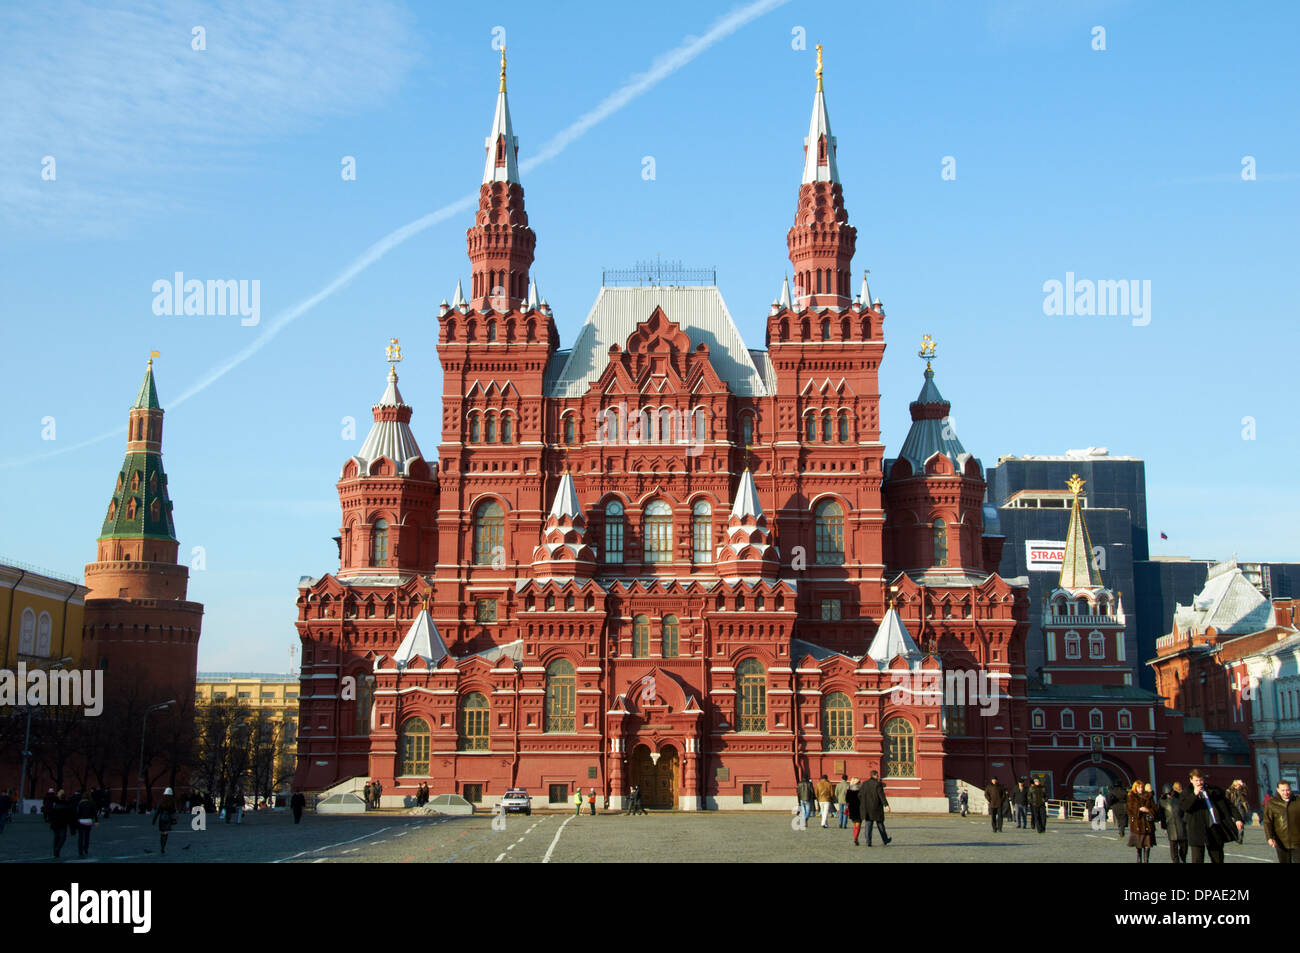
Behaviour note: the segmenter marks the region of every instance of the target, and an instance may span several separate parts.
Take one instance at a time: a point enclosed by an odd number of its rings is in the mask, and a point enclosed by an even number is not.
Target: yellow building
[[[13,671],[21,660],[29,667],[48,668],[64,660],[62,668],[78,668],[81,664],[84,605],[87,588],[70,577],[60,577],[17,562],[0,562],[0,610],[3,614],[3,667]]]
[[[296,763],[296,745],[298,729],[299,689],[299,676],[259,673],[227,673],[199,673],[196,682],[196,710],[214,703],[231,702],[246,707],[255,719],[260,712],[265,712],[269,721],[280,727],[278,732],[279,752],[275,769],[275,778],[284,780],[277,787],[278,794],[288,792]]]

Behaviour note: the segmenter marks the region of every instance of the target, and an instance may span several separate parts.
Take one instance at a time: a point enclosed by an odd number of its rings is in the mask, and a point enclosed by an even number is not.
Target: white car
[[[501,799],[503,813],[521,813],[531,816],[531,798],[525,789],[515,788],[507,791]]]

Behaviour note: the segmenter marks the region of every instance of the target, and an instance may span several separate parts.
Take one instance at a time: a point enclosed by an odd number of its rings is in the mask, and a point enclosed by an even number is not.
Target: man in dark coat
[[[1300,798],[1294,796],[1289,780],[1281,780],[1277,786],[1277,796],[1268,800],[1262,813],[1262,820],[1265,836],[1269,845],[1275,849],[1279,863],[1300,863]]]
[[[301,791],[296,791],[291,798],[290,804],[295,824],[300,823],[305,807],[306,801],[305,797]]]
[[[862,784],[859,794],[860,806],[866,829],[866,846],[872,846],[873,827],[879,827],[883,845],[888,846],[892,840],[887,834],[884,823],[884,815],[889,806],[883,784],[879,779],[878,771],[872,770],[869,779]]]
[[[1017,784],[1012,796],[1015,810],[1015,820],[1017,828],[1027,828],[1029,824],[1029,784],[1025,778],[1021,778]]]
[[[802,811],[804,821],[806,822],[811,814],[814,797],[814,789],[810,778],[805,775],[803,779],[797,784],[797,795]]]
[[[1127,793],[1123,787],[1118,785],[1113,785],[1108,792],[1108,806],[1113,811],[1118,830],[1118,838],[1124,839],[1128,825],[1127,802]]]
[[[1027,799],[1033,827],[1038,833],[1045,833],[1047,814],[1047,792],[1040,777],[1035,777],[1032,784],[1028,786]]]
[[[992,831],[1001,833],[1003,826],[1004,806],[1008,797],[1008,791],[996,778],[992,778],[984,790],[992,822]]]
[[[1203,863],[1207,852],[1211,863],[1224,863],[1224,844],[1237,838],[1234,826],[1235,814],[1220,788],[1208,784],[1200,769],[1193,769],[1189,776],[1191,788],[1183,792],[1180,799],[1191,856],[1190,863]]]
[[[59,857],[70,827],[75,826],[75,806],[66,799],[64,790],[60,789],[49,806],[47,819],[53,833],[53,853],[55,858]]]
[[[854,845],[858,846],[862,819],[860,794],[861,786],[859,779],[854,776],[850,782],[845,795],[845,799],[850,820],[852,824],[854,839]]]

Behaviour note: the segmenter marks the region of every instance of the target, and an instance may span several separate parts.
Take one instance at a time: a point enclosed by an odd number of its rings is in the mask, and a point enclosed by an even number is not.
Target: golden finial
[[[746,442],[744,449],[744,454],[745,470],[751,470],[751,456],[752,444]]]
[[[818,93],[823,91],[823,58],[822,45],[817,43],[816,48],[817,62],[816,69],[817,89]]]
[[[429,605],[432,594],[432,588],[426,586],[426,590],[422,598],[423,611],[427,612],[429,608]]]
[[[506,93],[506,68],[507,64],[506,55],[506,46],[503,44],[500,51],[501,55],[500,82],[500,93]]]
[[[392,337],[386,349],[387,361],[393,364],[402,361],[401,349],[398,338]]]
[[[151,350],[147,365],[148,370],[152,368],[152,362],[154,358],[160,357],[160,352],[157,350]]]
[[[929,334],[924,334],[922,340],[920,349],[917,356],[927,361],[927,370],[931,369],[931,362],[937,355],[937,344]]]
[[[1080,478],[1076,472],[1067,482],[1067,487],[1077,499],[1086,482]]]

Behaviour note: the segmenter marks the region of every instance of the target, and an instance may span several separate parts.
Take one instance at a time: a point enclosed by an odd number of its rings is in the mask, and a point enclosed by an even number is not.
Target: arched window
[[[767,728],[766,703],[766,675],[762,664],[755,659],[748,659],[737,665],[737,689],[738,721],[737,730],[743,732],[765,732]]]
[[[829,318],[823,318],[821,325],[821,336],[822,340],[830,340],[831,336],[831,323]],[[820,273],[819,275],[819,287],[820,285]],[[829,279],[827,283],[829,284]],[[828,286],[828,291],[830,290]]]
[[[401,776],[427,776],[429,772],[430,732],[429,725],[423,718],[413,717],[402,723],[400,744],[401,758]]]
[[[576,426],[575,419],[573,414],[569,414],[564,417],[563,426],[563,439],[565,444],[571,445],[576,442]]]
[[[388,565],[389,539],[389,527],[386,521],[382,518],[375,521],[372,534],[372,555],[371,566],[384,567]]]
[[[811,442],[816,440],[817,434],[817,420],[815,414],[810,413],[806,415],[806,440]]]
[[[665,563],[672,561],[672,509],[664,500],[655,500],[647,506],[644,523],[645,559],[646,563]]]
[[[545,693],[545,720],[544,731],[551,732],[571,733],[575,731],[576,711],[576,676],[573,664],[567,660],[561,659],[550,664],[546,670]]]
[[[481,692],[470,692],[463,696],[459,704],[458,721],[458,750],[465,751],[489,750],[489,708],[487,700]]]
[[[501,442],[505,444],[511,443],[513,439],[513,434],[512,417],[508,414],[502,416],[501,423]]]
[[[473,523],[474,565],[492,565],[494,557],[498,552],[503,552],[504,530],[504,513],[500,504],[494,501],[485,501],[476,509]]]
[[[828,751],[852,751],[852,708],[848,696],[841,692],[831,692],[823,697],[822,710],[823,748]]]
[[[1061,728],[1064,729],[1069,730],[1074,728],[1074,718],[1072,710],[1066,709],[1061,712],[1060,716]]]
[[[486,333],[486,341],[489,343],[494,343],[497,339],[497,325],[495,320],[490,320],[487,322]]]
[[[707,438],[708,420],[705,408],[698,408],[694,413],[694,421],[695,439],[697,443],[703,443]]]
[[[815,519],[816,564],[824,565],[842,565],[844,561],[844,521],[843,512],[839,504],[833,500],[825,500],[816,507]]]
[[[849,439],[849,418],[846,411],[841,411],[839,417],[839,442],[847,442]]]
[[[487,414],[486,419],[485,434],[487,443],[496,443],[497,439],[497,419],[495,414]]]
[[[1081,650],[1080,637],[1077,632],[1070,632],[1065,635],[1065,654],[1067,659],[1077,659],[1081,658]]]
[[[1103,717],[1102,712],[1098,709],[1094,709],[1089,712],[1089,726],[1090,730],[1101,730],[1103,727]]]
[[[933,522],[932,532],[933,550],[933,565],[939,567],[946,567],[948,563],[948,540],[946,522],[941,518],[936,517]]]
[[[634,658],[644,658],[649,657],[649,647],[650,629],[648,616],[640,614],[633,619],[632,652]]]
[[[1045,729],[1045,712],[1041,709],[1034,709],[1031,714],[1031,727],[1035,729]]]
[[[36,615],[32,609],[25,607],[21,618],[18,654],[27,655],[33,655],[35,648]]]
[[[676,658],[679,653],[679,624],[676,615],[668,615],[663,617],[662,626],[662,640],[661,653],[663,658]]]
[[[693,560],[694,564],[705,564],[713,562],[711,536],[712,538],[711,508],[708,502],[704,500],[699,500],[694,504],[692,518]]]
[[[471,414],[469,422],[469,441],[472,443],[478,443],[481,439],[481,422],[478,414]]]
[[[37,632],[35,643],[35,655],[42,657],[49,657],[51,653],[52,619],[49,613],[42,611],[38,617]]]
[[[1121,730],[1131,730],[1132,725],[1131,714],[1128,710],[1123,709],[1118,712],[1118,728]]]
[[[605,508],[605,532],[604,559],[607,564],[621,564],[624,560],[624,508],[621,502],[615,500],[608,503]]]
[[[605,442],[609,444],[618,444],[620,437],[619,412],[613,408],[609,408],[604,413],[603,420],[605,431]]]
[[[752,415],[748,414],[742,414],[741,419],[741,442],[742,446],[748,447],[752,445],[754,440],[754,424]]]
[[[1099,632],[1094,631],[1089,636],[1089,657],[1092,659],[1101,659],[1105,657],[1104,636]]]
[[[832,415],[828,412],[824,412],[822,419],[822,441],[828,443],[833,440],[833,422]]]
[[[885,744],[885,757],[883,767],[884,777],[915,777],[915,740],[913,728],[907,720],[901,717],[894,717],[885,722],[883,729]]]
[[[658,412],[657,419],[658,426],[657,437],[657,443],[673,443],[683,435],[674,433],[675,414],[668,408],[663,408]]]

